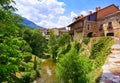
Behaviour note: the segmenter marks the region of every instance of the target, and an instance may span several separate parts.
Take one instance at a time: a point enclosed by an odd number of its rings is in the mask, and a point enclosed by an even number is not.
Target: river
[[[35,83],[59,83],[61,82],[57,80],[59,79],[57,79],[55,71],[57,70],[55,70],[56,68],[56,64],[51,61],[52,60],[46,59],[42,59],[41,68],[40,73],[41,77],[36,79],[34,82]]]

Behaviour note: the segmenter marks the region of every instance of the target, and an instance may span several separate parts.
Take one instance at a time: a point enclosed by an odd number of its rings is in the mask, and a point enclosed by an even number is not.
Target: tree
[[[69,52],[65,54],[62,58],[60,58],[59,62],[57,64],[57,76],[65,83],[89,83],[88,80],[87,75],[91,70],[92,62],[83,56],[79,54],[79,53],[76,49],[75,47],[77,46],[74,44],[73,43],[72,47]]]
[[[64,33],[61,35],[60,36],[58,39],[58,44],[60,46],[58,47],[63,46],[70,43],[70,38],[68,33]]]
[[[12,3],[15,4],[15,1],[13,0],[3,0],[5,1],[1,0],[0,1],[0,10],[13,11],[15,11],[17,9],[13,7],[12,4]]]
[[[48,50],[50,54],[52,59],[55,61],[56,61],[57,54],[58,46],[57,37],[55,36],[53,31],[51,29],[50,34],[50,36],[48,42]]]
[[[0,82],[7,81],[9,82],[13,80],[12,78],[12,74],[13,76],[17,70],[18,72],[18,68],[17,65],[18,65],[20,60],[18,59],[20,58],[17,58],[19,54],[18,52],[14,51],[14,49],[13,48],[8,46],[9,45],[3,44],[1,42],[0,47]]]
[[[41,57],[42,57],[43,54],[45,50],[46,46],[46,41],[39,29],[36,29],[32,30],[28,28],[27,27],[24,31],[23,29],[23,39],[25,39],[29,44],[32,49],[32,54],[36,55],[35,56],[34,59],[34,70],[36,70],[36,69],[37,65],[36,67],[37,63],[36,60],[36,56]]]
[[[28,28],[27,28],[23,30],[23,36],[22,34],[23,39],[25,39],[30,45],[32,49],[32,53],[39,57],[42,57],[44,51],[46,46],[46,41],[39,29],[36,29],[32,30]]]

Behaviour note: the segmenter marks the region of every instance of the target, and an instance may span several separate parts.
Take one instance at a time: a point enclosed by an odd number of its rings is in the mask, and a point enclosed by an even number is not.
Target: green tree
[[[0,47],[0,54],[1,52],[0,57],[0,82],[6,81],[11,82],[13,80],[12,77],[14,74],[15,76],[15,72],[18,71],[18,67],[17,64],[18,66],[20,59],[19,61],[18,55],[19,57],[19,53],[15,51],[14,50],[13,48],[5,44],[2,44],[1,42]]]
[[[39,29],[36,29],[32,30],[28,28],[27,27],[24,31],[23,29],[23,36],[22,34],[23,39],[25,39],[30,45],[32,49],[32,53],[39,57],[42,57],[43,54],[46,46],[46,41]]]
[[[27,27],[24,31],[23,29],[23,39],[25,39],[29,44],[32,49],[32,54],[36,55],[34,56],[42,57],[43,54],[45,50],[46,46],[46,41],[39,29],[36,29],[32,30],[28,28]],[[34,57],[34,58],[34,69],[35,71],[37,66],[36,57]]]
[[[48,42],[48,48],[49,54],[50,54],[52,59],[55,61],[56,61],[57,54],[58,46],[57,38],[54,34],[54,31],[52,29],[50,32],[50,36]]]
[[[70,43],[70,38],[68,33],[64,33],[61,35],[60,36],[58,39],[58,43],[59,47],[63,46]]]
[[[79,54],[79,53],[76,49],[76,47],[77,43],[76,45],[74,44],[70,50],[71,51],[67,51],[69,52],[67,53],[61,58],[60,59],[58,63],[57,64],[57,76],[65,83],[89,83],[88,80],[87,75],[91,70],[92,62],[83,56]]]
[[[15,1],[13,0],[0,0],[0,10],[13,11],[15,11],[17,9],[13,7],[12,4],[13,2],[15,5]]]

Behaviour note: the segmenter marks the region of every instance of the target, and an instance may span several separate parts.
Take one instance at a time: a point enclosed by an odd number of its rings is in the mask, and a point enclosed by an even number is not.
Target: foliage
[[[5,10],[10,11],[8,10],[15,11],[17,9],[13,7],[12,4],[12,3],[15,4],[15,1],[13,0],[6,0],[2,1],[4,0],[0,0],[0,10]]]
[[[92,62],[83,56],[79,55],[79,51],[77,51],[75,47],[78,45],[75,43],[72,45],[72,47],[68,53],[67,53],[61,58],[60,59],[58,63],[57,64],[57,76],[63,81],[65,82],[63,83],[79,83],[77,82],[87,83],[88,78],[87,78],[86,74],[90,72],[91,70],[91,68]]]
[[[88,44],[90,40],[90,38],[88,37],[84,37],[86,38],[83,38],[82,42],[85,44]]]
[[[22,79],[20,80],[23,80],[23,83],[30,83],[31,81],[30,74],[26,74],[20,78]]]
[[[33,67],[34,62],[32,61],[31,61],[33,50],[31,46],[27,41],[23,39],[21,33],[23,32],[21,32],[24,27],[21,24],[22,18],[19,16],[15,14],[13,14],[13,11],[17,10],[11,5],[15,3],[14,0],[0,0],[0,83],[2,82],[6,82],[11,83],[16,82],[16,72],[25,72],[23,73],[34,70]],[[35,37],[33,38],[35,38],[36,35],[39,35],[40,34],[37,34],[33,36]],[[36,33],[38,32],[34,30],[34,33]],[[39,43],[38,46],[36,47],[40,47],[39,45],[40,45]],[[33,40],[32,38],[31,40]]]
[[[94,82],[98,83],[99,78],[101,74],[101,68],[103,64],[104,64],[107,57],[110,52],[110,49],[113,43],[113,39],[110,37],[102,37],[98,39],[100,40],[92,45],[90,53],[91,53],[89,58],[93,61],[95,62],[93,63],[94,65],[93,64],[94,69],[92,71],[89,75],[88,78],[89,76],[90,83],[96,83]]]
[[[71,45],[69,44],[67,44],[64,46],[59,47],[57,55],[57,58],[56,59],[58,60],[63,56],[71,49]]]
[[[11,75],[14,74],[14,72],[18,71],[18,66],[17,66],[19,63],[20,59],[18,57],[19,53],[15,51],[14,50],[13,48],[9,47],[9,46],[4,44],[0,44],[0,54],[1,52],[0,56],[0,60],[1,58],[0,63],[0,77],[1,81],[0,79],[1,83],[2,81],[6,81],[6,80],[10,81],[11,78],[12,80]]]
[[[69,50],[70,44],[69,34],[65,33],[64,33],[58,37],[54,35],[54,32],[52,31],[50,31],[50,37],[48,41],[48,50],[53,60],[56,61],[56,59],[57,59],[61,56],[58,56],[62,53],[68,52],[66,51]],[[66,45],[66,49],[65,47]],[[64,49],[64,50],[63,51],[63,49]]]
[[[68,33],[64,33],[61,35],[60,36],[58,39],[58,43],[59,47],[63,46],[70,43],[70,38]]]
[[[56,61],[56,59],[58,47],[57,37],[55,36],[53,31],[51,29],[50,34],[50,36],[48,42],[48,48],[49,54],[50,54],[52,59],[55,61]]]
[[[103,65],[104,63],[104,61],[107,56],[110,52],[111,45],[113,44],[113,39],[110,37],[101,37],[99,41],[92,46],[91,51],[90,57],[91,59],[95,59],[96,66],[98,66],[98,67]]]
[[[39,29],[32,30],[29,28],[27,28],[23,30],[23,36],[22,34],[23,38],[24,39],[25,39],[29,44],[32,49],[32,53],[38,56],[38,57],[42,57],[44,50],[46,46],[46,40],[45,39],[42,35],[42,34]]]

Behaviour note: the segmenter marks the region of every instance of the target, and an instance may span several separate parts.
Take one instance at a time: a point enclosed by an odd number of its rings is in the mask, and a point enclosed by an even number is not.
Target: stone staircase
[[[101,83],[120,83],[120,39],[115,37],[114,38],[114,44],[111,48],[111,53],[109,54],[105,64],[102,66],[103,72],[100,82]]]

